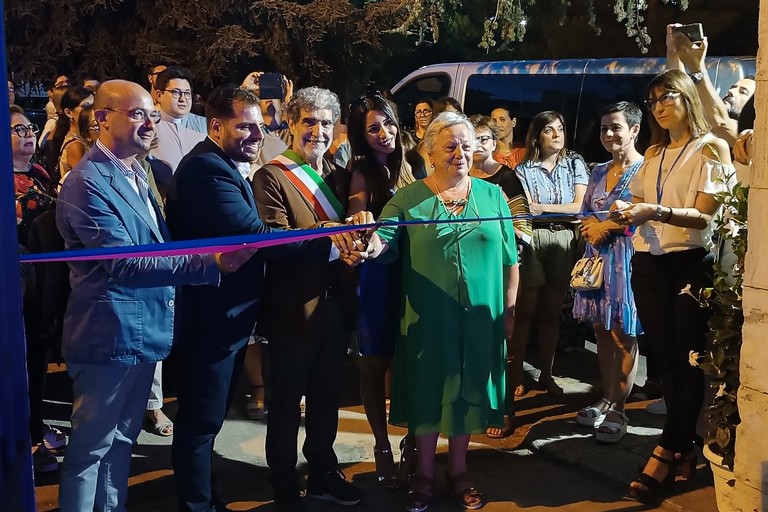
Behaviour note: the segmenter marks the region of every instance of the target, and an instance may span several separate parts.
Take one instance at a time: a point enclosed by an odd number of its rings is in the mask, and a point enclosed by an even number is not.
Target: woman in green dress
[[[399,257],[402,267],[402,291],[400,332],[396,348],[389,423],[407,427],[416,437],[418,464],[416,477],[412,480],[405,507],[410,512],[420,512],[428,507],[432,492],[436,443],[440,433],[449,438],[449,459],[446,475],[451,490],[462,507],[476,509],[484,505],[482,496],[466,475],[466,456],[470,435],[484,433],[489,426],[503,426],[506,358],[505,335],[510,334],[516,298],[518,278],[517,255],[513,228],[511,220],[479,222],[473,219],[511,216],[499,187],[469,176],[476,140],[473,126],[462,113],[444,112],[428,126],[423,143],[433,171],[429,177],[400,189],[384,208],[380,220],[385,223],[371,238],[370,256],[393,260]],[[393,226],[386,222],[454,219],[457,223]]]

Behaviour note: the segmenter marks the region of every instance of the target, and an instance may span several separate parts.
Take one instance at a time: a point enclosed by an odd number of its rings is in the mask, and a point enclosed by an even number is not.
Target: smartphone
[[[260,99],[278,99],[282,100],[284,96],[283,82],[281,73],[264,73],[259,78],[259,95]]]
[[[700,23],[695,23],[693,24],[683,25],[674,27],[673,31],[681,33],[687,37],[691,42],[701,42],[704,38],[702,24]]]

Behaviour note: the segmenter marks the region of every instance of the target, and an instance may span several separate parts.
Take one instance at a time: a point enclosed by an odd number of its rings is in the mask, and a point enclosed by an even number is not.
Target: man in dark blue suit
[[[140,430],[156,362],[166,358],[171,348],[175,303],[175,285],[208,284],[210,289],[218,285],[221,273],[236,270],[254,251],[248,250],[226,255],[159,257],[130,257],[92,261],[69,261],[71,292],[63,324],[62,353],[73,382],[72,430],[60,477],[59,504],[61,512],[125,511],[131,448]],[[95,97],[94,108],[100,127],[100,138],[94,147],[69,174],[59,196],[55,220],[68,250],[161,243],[170,237],[155,201],[147,191],[146,174],[136,160],[136,155],[149,149],[158,115],[148,94],[139,84],[114,79],[103,84]]]
[[[224,276],[219,288],[207,286],[185,286],[181,290],[179,319],[175,336],[180,368],[177,386],[178,410],[175,421],[172,457],[180,510],[187,512],[206,512],[228,510],[216,497],[212,487],[211,460],[215,438],[222,426],[236,386],[249,337],[256,320],[266,257],[328,261],[340,254],[326,237],[306,243],[285,245],[261,250],[235,274]],[[257,159],[263,138],[259,99],[248,90],[231,85],[214,90],[206,105],[208,138],[196,146],[180,163],[171,183],[167,203],[167,220],[175,239],[193,239],[270,232],[260,219],[247,177],[251,162]],[[337,237],[332,238],[342,249],[351,248]]]

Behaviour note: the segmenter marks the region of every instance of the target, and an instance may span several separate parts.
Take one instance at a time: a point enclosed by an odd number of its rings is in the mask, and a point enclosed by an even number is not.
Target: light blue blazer
[[[69,261],[71,291],[63,324],[62,354],[67,361],[84,364],[129,365],[154,362],[164,359],[171,350],[174,320],[175,286],[187,284],[212,284],[218,286],[220,275],[212,255],[204,256],[195,255],[172,257],[140,257],[93,261]],[[57,202],[56,221],[67,250],[158,243],[169,239],[169,232],[152,198],[157,219],[156,224],[135,190],[120,171],[98,147],[94,147],[67,176]]]

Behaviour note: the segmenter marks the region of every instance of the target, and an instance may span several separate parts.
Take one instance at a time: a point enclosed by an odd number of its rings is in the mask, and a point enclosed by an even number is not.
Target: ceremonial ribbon
[[[574,217],[579,214],[569,214],[555,213],[549,214],[457,219],[435,219],[394,222],[379,222],[361,225],[350,225],[305,229],[283,230],[266,233],[148,244],[127,246],[103,247],[21,255],[20,262],[34,263],[105,260],[123,258],[180,256],[185,255],[223,253],[231,252],[245,248],[263,248],[321,238],[334,234],[339,234],[378,228],[384,226],[400,226],[456,224],[528,219],[534,220],[552,218]],[[588,212],[594,214],[611,213],[608,210],[599,212]]]

